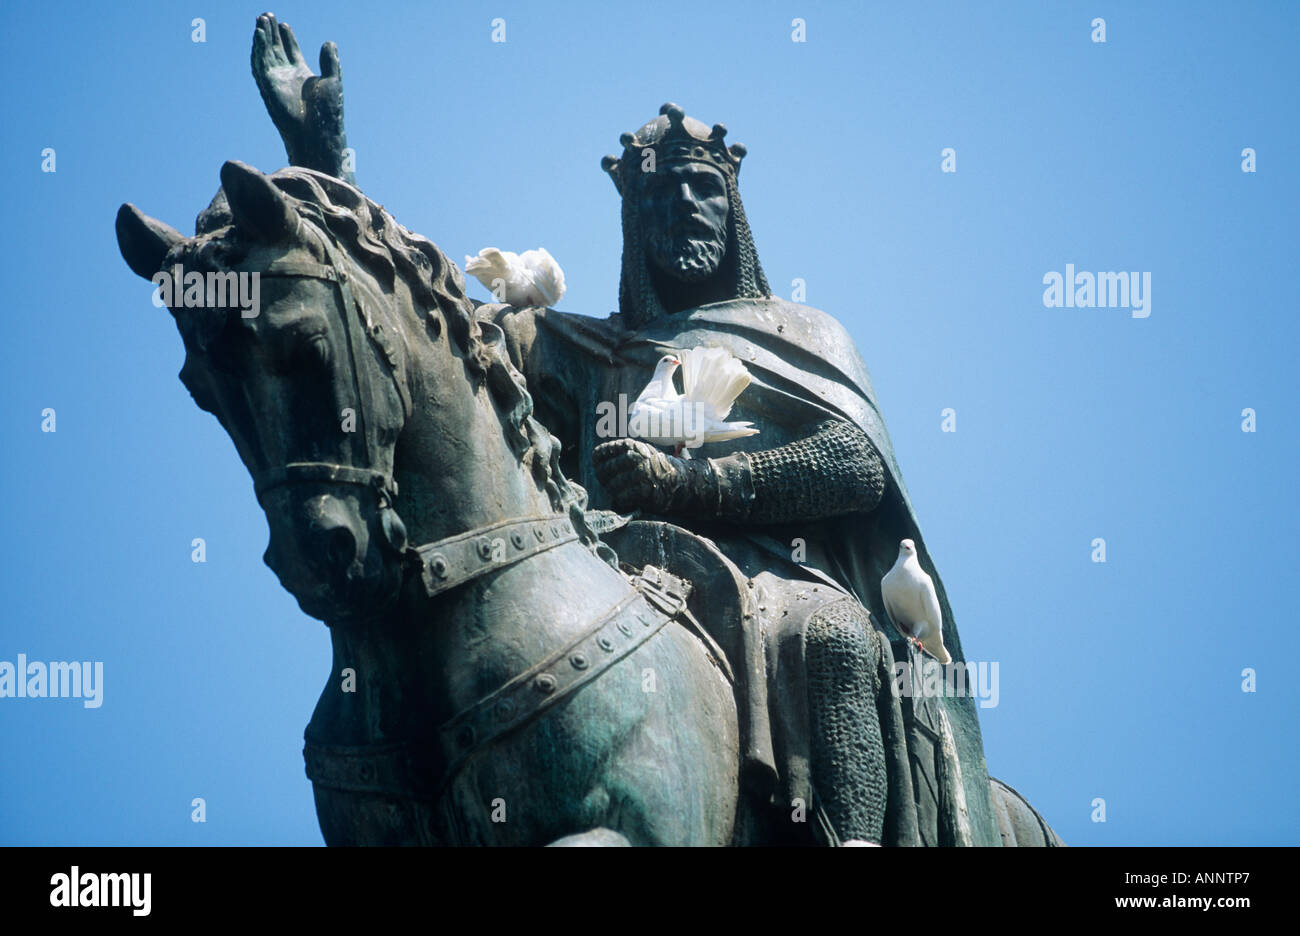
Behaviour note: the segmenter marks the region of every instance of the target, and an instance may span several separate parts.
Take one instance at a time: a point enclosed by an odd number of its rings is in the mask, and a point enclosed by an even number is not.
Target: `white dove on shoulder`
[[[564,296],[565,280],[563,270],[544,247],[518,254],[489,247],[481,250],[477,257],[465,257],[465,273],[474,277],[492,292],[495,300],[520,308],[535,308],[553,307]]]
[[[747,421],[726,421],[733,403],[753,379],[743,364],[726,349],[701,347],[666,354],[658,361],[654,374],[633,405],[629,415],[628,434],[656,445],[671,447],[683,458],[690,458],[689,450],[710,443],[755,435],[760,431]],[[673,377],[680,367],[682,375],[683,392],[677,392]]]

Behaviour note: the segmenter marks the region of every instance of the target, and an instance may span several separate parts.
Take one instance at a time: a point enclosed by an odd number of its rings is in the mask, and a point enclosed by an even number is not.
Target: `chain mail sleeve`
[[[776,448],[753,453],[742,452],[709,461],[717,486],[718,517],[738,523],[766,524],[816,520],[857,512],[870,512],[882,501],[885,485],[885,470],[880,456],[862,429],[844,420],[826,420],[803,439]]]

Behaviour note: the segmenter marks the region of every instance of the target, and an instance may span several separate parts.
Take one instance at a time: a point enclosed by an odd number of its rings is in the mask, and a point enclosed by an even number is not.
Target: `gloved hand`
[[[708,459],[684,460],[668,455],[646,442],[625,438],[602,443],[593,452],[595,473],[601,484],[609,494],[616,510],[644,509],[656,513],[672,514],[706,512],[716,514],[719,500],[718,482]]]

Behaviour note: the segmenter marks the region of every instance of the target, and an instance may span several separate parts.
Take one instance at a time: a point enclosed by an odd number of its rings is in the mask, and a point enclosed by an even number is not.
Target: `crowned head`
[[[725,145],[726,127],[720,123],[710,127],[685,115],[683,109],[672,103],[661,106],[659,115],[635,132],[621,135],[622,156],[606,156],[602,162],[623,199],[624,241],[623,279],[619,306],[635,325],[672,311],[720,300],[770,294],[757,260],[737,188],[740,164],[746,153],[744,145]]]

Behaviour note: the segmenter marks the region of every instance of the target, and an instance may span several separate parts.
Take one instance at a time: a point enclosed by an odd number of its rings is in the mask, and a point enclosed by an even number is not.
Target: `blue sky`
[[[1285,781],[1297,768],[1294,599],[1296,273],[1298,8],[1288,3],[1000,4],[840,5],[799,3],[701,4],[292,4],[274,11],[294,27],[313,67],[321,41],[340,44],[349,132],[361,188],[457,259],[484,246],[549,249],[567,272],[566,310],[604,316],[615,307],[621,242],[616,194],[598,161],[669,99],[748,146],[741,191],[769,282],[783,297],[802,278],[807,301],[844,321],[871,370],[907,484],[952,601],[968,658],[999,662],[1000,705],[980,711],[989,771],[1025,793],[1070,844],[1300,844],[1300,806]],[[0,698],[0,843],[318,844],[321,840],[300,753],[302,732],[330,668],[325,626],[304,616],[261,561],[267,527],[229,438],[180,386],[181,338],[118,255],[112,217],[124,200],[186,232],[216,190],[221,162],[234,157],[271,172],[286,160],[248,69],[256,5],[136,3],[91,11],[57,2],[0,11],[0,85],[7,89],[1,165],[9,233],[1,261],[10,299],[0,358],[4,545],[0,545],[0,659],[103,660],[105,703]],[[1043,307],[1043,275],[1066,268],[1151,272],[1151,312]],[[207,823],[190,822],[192,798],[207,800]],[[1241,172],[1243,147],[1257,150],[1258,172]],[[192,538],[207,540],[207,563],[191,562]],[[192,17],[206,18],[206,43],[191,42]],[[490,42],[492,18],[506,19],[506,43]],[[956,173],[940,172],[942,148],[956,149]],[[1106,43],[1090,41],[1094,16],[1106,18]],[[793,18],[806,20],[807,43],[791,42]],[[44,408],[56,409],[57,432],[40,431]],[[1257,411],[1257,432],[1240,431],[1245,407]],[[1090,561],[1095,537],[1106,539],[1106,563]],[[957,432],[941,432],[943,409],[956,410]],[[43,148],[55,148],[56,172],[41,172]],[[1241,691],[1243,669],[1257,671],[1257,692]],[[1092,822],[1095,798],[1106,800],[1106,822]]]

